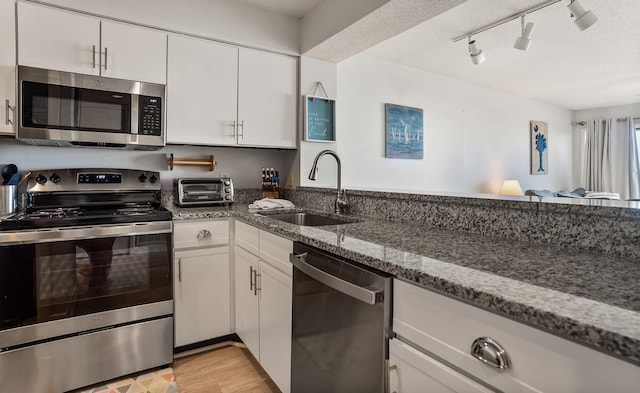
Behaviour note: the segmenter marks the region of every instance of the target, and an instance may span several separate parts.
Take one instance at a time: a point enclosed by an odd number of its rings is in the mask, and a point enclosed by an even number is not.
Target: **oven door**
[[[171,267],[172,227],[170,221],[144,223],[62,228],[28,231],[0,232],[0,349],[92,329],[172,314],[172,280]]]

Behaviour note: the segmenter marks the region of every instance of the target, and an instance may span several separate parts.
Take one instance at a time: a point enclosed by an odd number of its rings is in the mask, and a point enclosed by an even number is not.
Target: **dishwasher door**
[[[385,392],[385,362],[388,358],[388,343],[391,319],[391,275],[354,264],[300,243],[295,243],[290,259],[293,264],[292,357],[292,392],[319,393],[362,393]]]

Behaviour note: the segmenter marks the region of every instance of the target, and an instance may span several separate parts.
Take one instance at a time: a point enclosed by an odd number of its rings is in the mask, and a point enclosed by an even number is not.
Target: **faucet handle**
[[[341,192],[338,196],[335,203],[335,209],[337,214],[342,214],[347,213],[347,212],[349,205],[348,199],[347,197],[346,190],[341,190]]]

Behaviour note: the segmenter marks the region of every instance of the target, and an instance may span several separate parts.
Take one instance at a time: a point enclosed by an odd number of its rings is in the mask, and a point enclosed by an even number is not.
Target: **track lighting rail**
[[[457,42],[470,36],[472,36],[490,29],[511,21],[541,9],[559,2],[563,0],[548,0],[543,3],[499,20],[493,23],[479,28],[454,38],[453,41]]]

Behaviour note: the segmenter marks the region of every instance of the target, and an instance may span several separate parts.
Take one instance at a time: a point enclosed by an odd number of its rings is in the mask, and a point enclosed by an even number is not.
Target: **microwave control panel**
[[[162,136],[162,99],[159,97],[143,96],[139,96],[139,128],[138,133],[142,135],[149,135]]]

